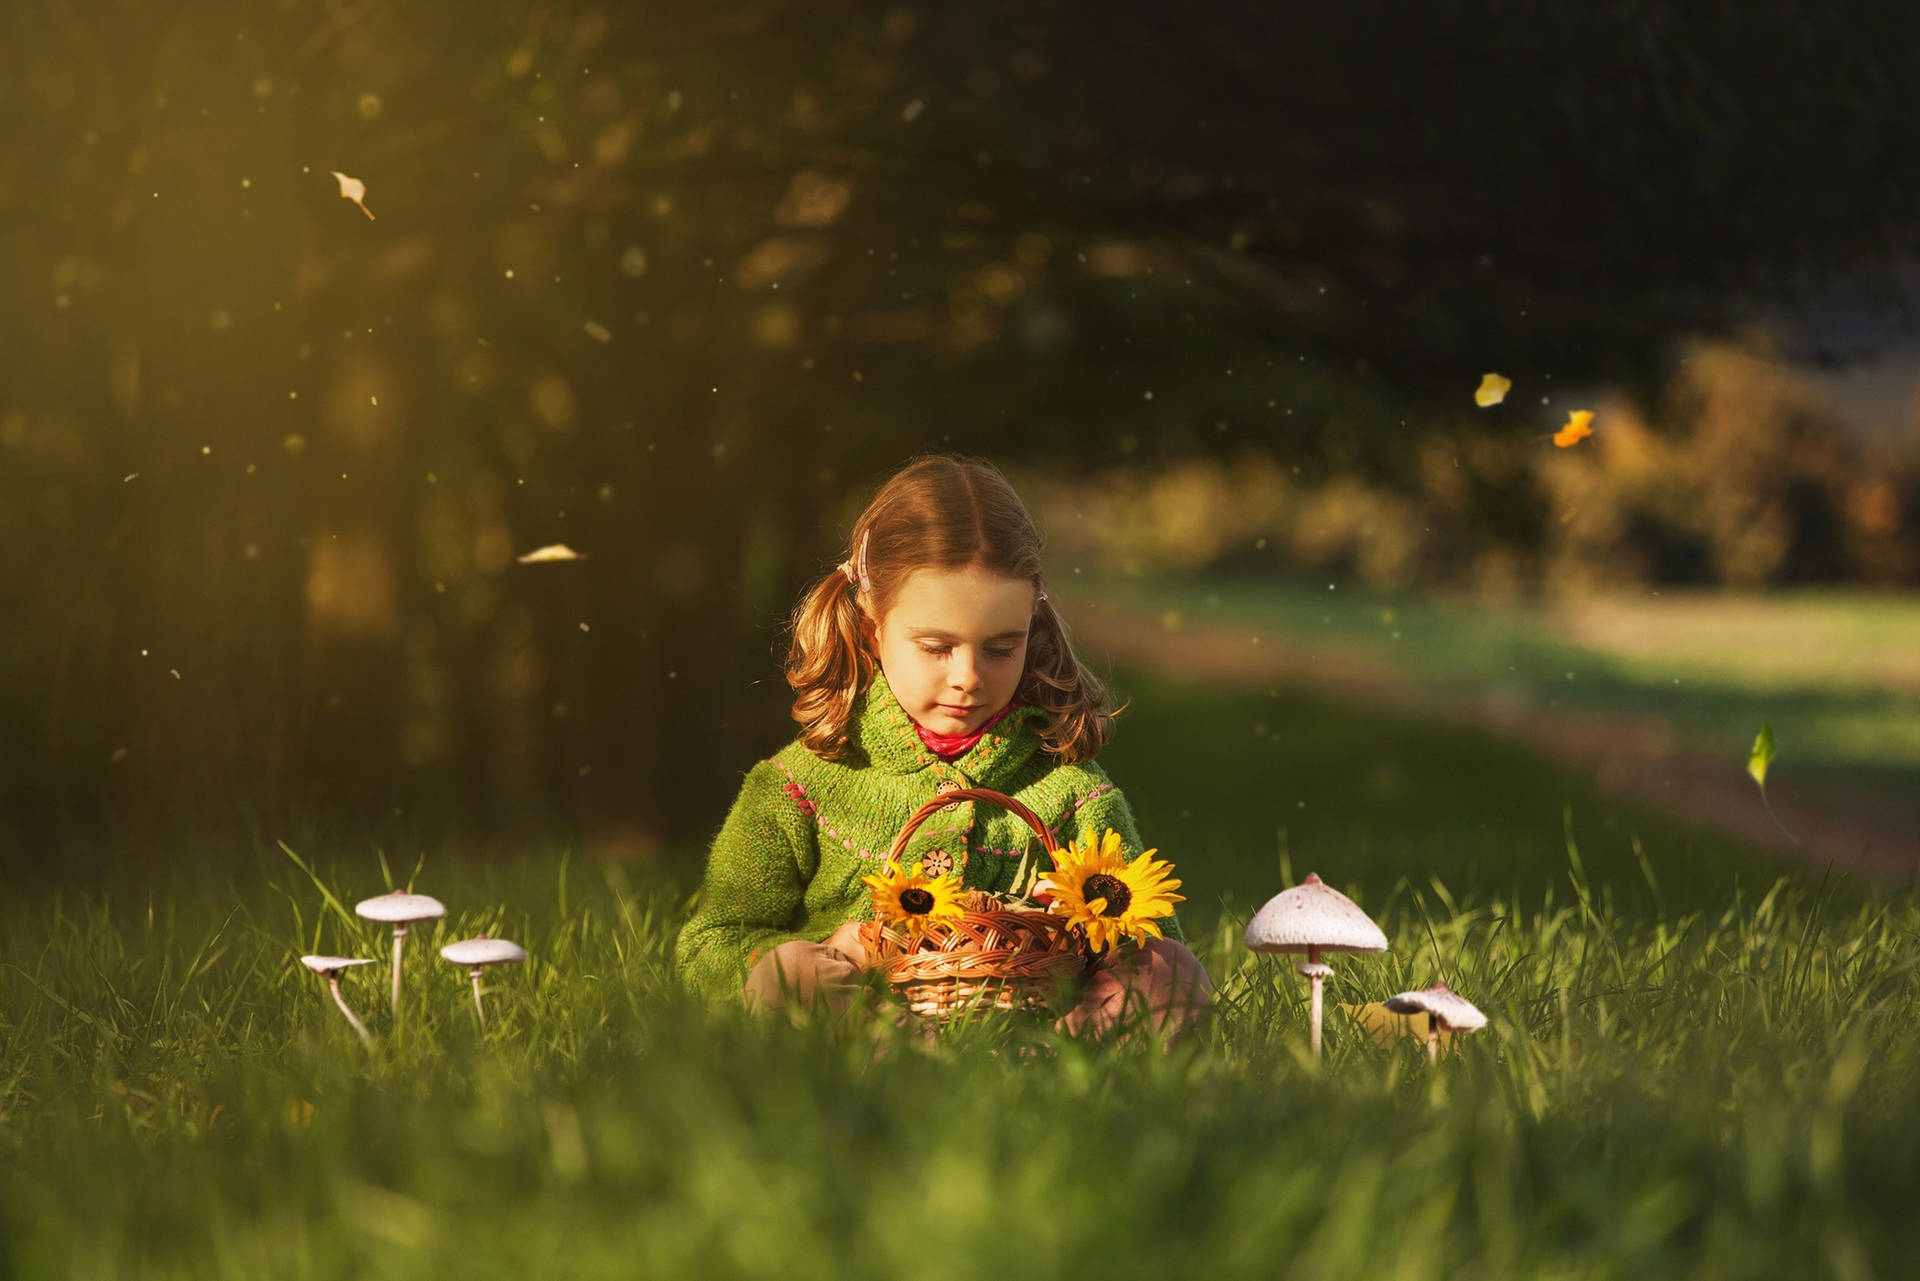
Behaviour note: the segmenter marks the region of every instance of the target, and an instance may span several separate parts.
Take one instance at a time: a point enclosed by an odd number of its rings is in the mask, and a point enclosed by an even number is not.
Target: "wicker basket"
[[[884,976],[916,1015],[943,1020],[973,1009],[1043,1009],[1052,1005],[1061,987],[1084,976],[1091,961],[1068,934],[1061,918],[1043,911],[1008,909],[993,894],[968,890],[962,915],[932,923],[917,940],[876,920],[862,924],[859,935],[871,965]],[[886,863],[897,863],[913,832],[930,816],[959,801],[982,801],[1002,806],[1031,826],[1050,855],[1061,847],[1031,809],[1004,793],[982,788],[960,788],[931,799],[906,821],[886,856]]]

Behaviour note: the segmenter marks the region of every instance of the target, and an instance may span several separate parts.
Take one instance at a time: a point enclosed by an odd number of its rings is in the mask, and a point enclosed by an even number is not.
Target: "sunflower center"
[[[902,909],[909,914],[920,915],[929,913],[936,903],[932,893],[923,888],[913,887],[902,891],[899,897],[899,902]]]
[[[1131,891],[1123,881],[1109,874],[1099,873],[1087,878],[1083,883],[1082,896],[1084,900],[1105,899],[1105,906],[1101,913],[1102,917],[1115,917],[1123,914],[1131,904]]]

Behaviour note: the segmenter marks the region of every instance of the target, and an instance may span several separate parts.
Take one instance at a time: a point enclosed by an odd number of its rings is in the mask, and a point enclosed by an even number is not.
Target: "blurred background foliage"
[[[9,862],[61,867],[98,842],[125,847],[305,821],[396,844],[429,833],[590,833],[601,851],[637,855],[710,832],[746,762],[787,737],[778,625],[799,588],[842,556],[845,525],[883,473],[926,448],[989,455],[1017,473],[1066,559],[1141,570],[1235,566],[1336,571],[1382,588],[1453,586],[1509,595],[1656,583],[1915,582],[1920,430],[1902,385],[1864,401],[1858,377],[1911,335],[1918,123],[1903,103],[1915,33],[1898,7],[1558,5],[1477,0],[1409,6],[740,3],[385,5],[337,0],[44,2],[7,8],[0,88],[0,610],[0,832]],[[1573,406],[1597,410],[1595,438],[1571,452],[1545,442]],[[1516,380],[1509,404],[1478,412],[1468,396],[1486,368]],[[560,540],[590,559],[528,567],[515,556]],[[365,181],[371,219],[339,195],[334,169]]]

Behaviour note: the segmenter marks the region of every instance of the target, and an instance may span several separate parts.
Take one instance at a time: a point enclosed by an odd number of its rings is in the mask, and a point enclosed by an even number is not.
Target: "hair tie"
[[[857,583],[861,590],[871,592],[871,585],[867,568],[867,548],[870,530],[863,532],[855,558],[841,562],[838,568],[851,583]]]
[[[1037,601],[1044,602],[1049,599],[1048,594],[1045,589],[1039,590]]]

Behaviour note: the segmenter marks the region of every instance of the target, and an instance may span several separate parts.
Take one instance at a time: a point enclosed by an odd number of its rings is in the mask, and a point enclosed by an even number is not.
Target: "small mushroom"
[[[1323,982],[1333,971],[1319,959],[1322,951],[1376,952],[1385,950],[1389,943],[1380,929],[1354,902],[1310,873],[1300,884],[1272,898],[1251,918],[1243,939],[1253,952],[1306,952],[1307,960],[1298,971],[1309,979],[1311,992],[1310,1045],[1316,1060],[1321,1055]]]
[[[1440,1030],[1458,1034],[1477,1030],[1487,1025],[1485,1015],[1471,1003],[1451,990],[1442,982],[1437,982],[1424,989],[1404,992],[1388,998],[1383,1003],[1385,1008],[1399,1014],[1425,1013],[1428,1017],[1427,1049],[1430,1062],[1437,1062],[1437,1037]]]
[[[363,918],[393,925],[392,1008],[396,1029],[399,1023],[401,980],[404,942],[409,924],[444,917],[445,906],[430,896],[398,891],[360,901],[355,908],[355,913]]]
[[[442,957],[450,962],[468,967],[472,983],[475,1004],[481,1026],[486,1027],[480,984],[482,970],[489,965],[519,963],[525,960],[527,954],[521,946],[510,941],[481,935],[471,939],[458,941],[444,946],[439,950]]]
[[[301,957],[301,962],[311,971],[327,978],[335,1003],[366,1046],[370,1048],[371,1038],[365,1026],[345,1000],[339,985],[339,975],[348,968],[375,963],[367,958],[345,958],[333,956],[306,955]]]
[[[1440,1056],[1440,1032],[1445,1031],[1475,1031],[1486,1026],[1486,1015],[1445,983],[1435,983],[1430,987],[1422,987],[1417,991],[1405,991],[1380,1002],[1395,1014],[1425,1014],[1427,1018],[1427,1062],[1436,1062]]]

